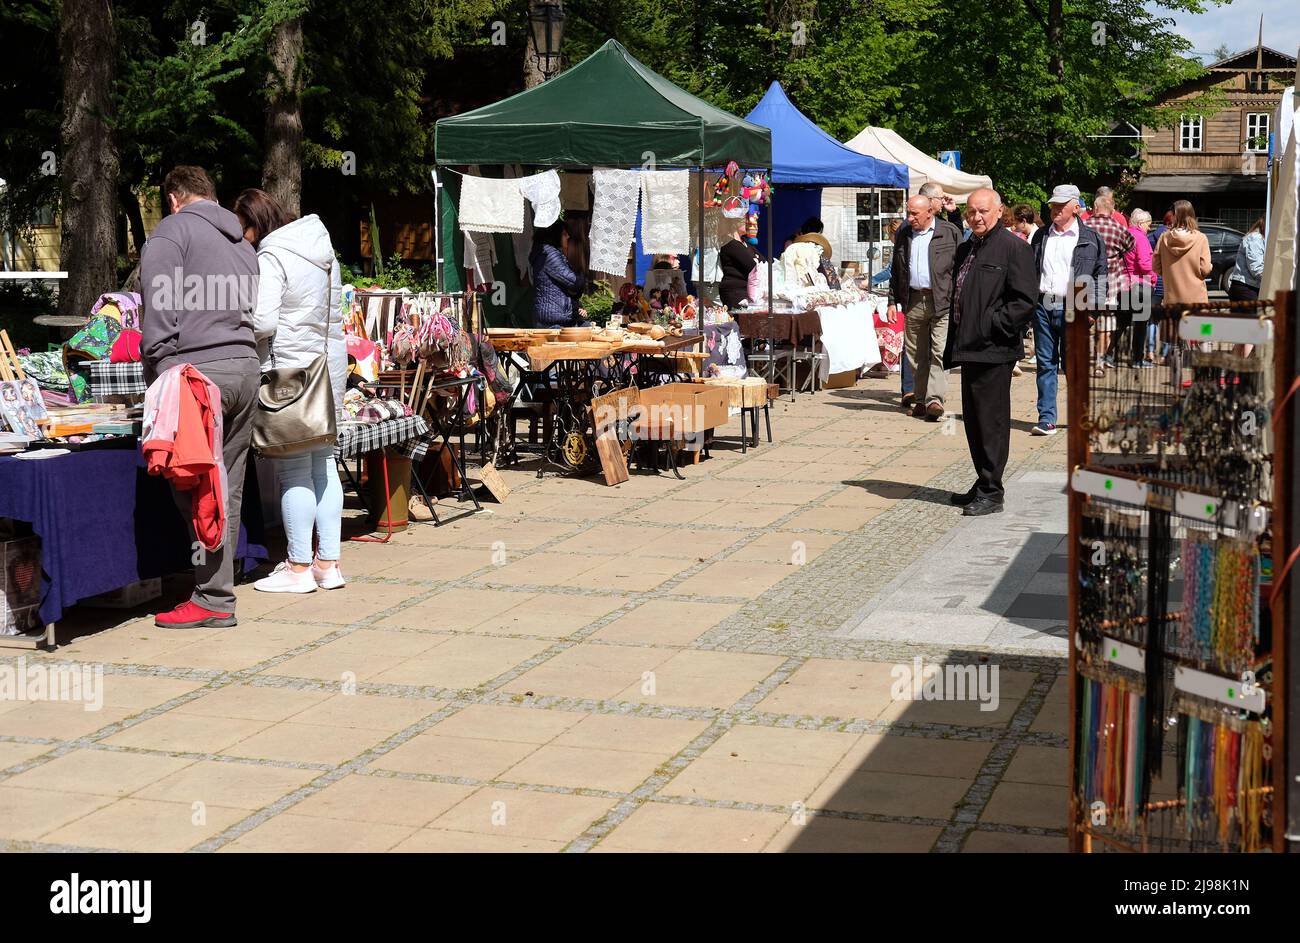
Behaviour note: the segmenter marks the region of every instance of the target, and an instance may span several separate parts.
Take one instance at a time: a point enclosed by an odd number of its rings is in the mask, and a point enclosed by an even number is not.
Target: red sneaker
[[[179,629],[206,628],[224,628],[237,626],[237,621],[233,613],[222,613],[208,610],[196,604],[192,600],[188,600],[169,612],[156,614],[155,625],[162,628]]]

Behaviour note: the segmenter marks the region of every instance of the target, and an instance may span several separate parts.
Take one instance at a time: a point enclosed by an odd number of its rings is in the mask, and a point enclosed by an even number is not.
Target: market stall
[[[1077,317],[1068,325],[1069,435],[1070,840],[1073,851],[1208,852],[1285,851],[1295,835],[1289,793],[1294,777],[1294,741],[1295,483],[1295,292],[1283,292],[1268,300],[1177,305],[1154,312],[1173,321],[1175,337],[1166,366],[1144,371],[1122,363],[1099,379],[1090,369],[1102,333],[1096,319]]]
[[[38,631],[44,633],[47,646],[55,643],[55,627],[70,606],[101,595],[150,583],[132,597],[139,603],[159,594],[158,578],[191,566],[192,544],[166,481],[146,474],[144,461],[131,439],[125,446],[58,452],[45,448],[39,457],[0,456],[0,553],[6,563],[0,591],[0,645],[13,645],[4,635]],[[247,572],[266,560],[256,475],[249,471],[236,561],[239,572]],[[25,586],[16,585],[26,567]]]
[[[708,248],[704,186],[729,164],[764,170],[771,165],[770,133],[686,93],[636,60],[613,39],[586,59],[542,85],[468,113],[438,121],[435,147],[440,198],[443,280],[448,286],[484,282],[493,271],[493,247],[509,243],[515,259],[527,254],[533,225],[549,225],[563,207],[590,207],[591,270],[607,274],[618,284],[625,278],[630,249],[639,219],[645,242],[655,253],[692,256],[700,273]],[[569,470],[589,470],[598,451],[590,401],[614,389],[675,379],[704,334],[686,329],[688,299],[658,306],[642,320],[608,325],[599,335],[558,337],[520,349],[517,334],[497,335],[498,352],[519,355],[519,388],[536,394],[549,431],[543,450],[549,460]],[[493,167],[500,177],[480,176]]]
[[[790,363],[800,359],[810,362],[810,387],[832,375],[859,371],[881,361],[873,316],[888,305],[885,295],[854,287],[841,290],[828,282],[826,273],[803,268],[794,258],[805,251],[792,246],[783,253],[782,264],[769,267],[770,291],[761,291],[751,299],[751,312],[741,317],[742,333],[753,339],[789,342]],[[867,187],[907,188],[910,180],[907,166],[861,154],[835,140],[807,117],[790,100],[779,83],[774,82],[746,119],[772,130],[773,156],[772,181],[776,190],[840,190]],[[803,218],[793,219],[774,211],[779,202],[763,214],[780,235],[797,232]],[[793,366],[788,371],[792,391],[795,385]],[[787,314],[785,324],[777,318]],[[774,354],[768,365],[778,362]]]

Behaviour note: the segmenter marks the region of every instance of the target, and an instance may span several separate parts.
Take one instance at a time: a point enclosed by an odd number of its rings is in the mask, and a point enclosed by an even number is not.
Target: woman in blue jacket
[[[530,256],[530,267],[534,293],[534,327],[543,328],[577,326],[586,322],[585,311],[579,307],[578,301],[587,284],[585,239],[577,220],[559,221],[534,233],[534,246]]]

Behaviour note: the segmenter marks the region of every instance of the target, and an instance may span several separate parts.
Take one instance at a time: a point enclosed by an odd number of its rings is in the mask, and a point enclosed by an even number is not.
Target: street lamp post
[[[561,69],[561,47],[565,23],[565,14],[563,9],[562,0],[530,0],[529,11],[530,38],[534,60],[544,80],[551,78]]]

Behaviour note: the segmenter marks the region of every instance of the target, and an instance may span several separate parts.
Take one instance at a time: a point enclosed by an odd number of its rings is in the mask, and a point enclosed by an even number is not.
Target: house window
[[[1268,149],[1268,141],[1271,115],[1265,111],[1264,113],[1247,113],[1246,120],[1245,151],[1255,153],[1266,153]]]
[[[1181,151],[1201,151],[1203,144],[1203,132],[1204,120],[1202,115],[1183,115],[1180,120],[1180,127],[1179,138]]]
[[[862,192],[856,195],[853,229],[847,234],[847,241],[870,245],[889,242],[888,227],[892,219],[904,219],[906,191],[889,188]]]

